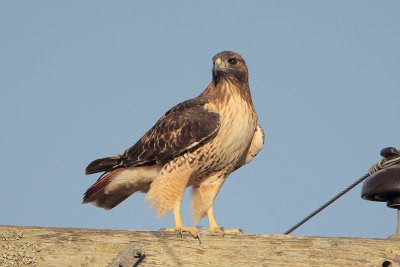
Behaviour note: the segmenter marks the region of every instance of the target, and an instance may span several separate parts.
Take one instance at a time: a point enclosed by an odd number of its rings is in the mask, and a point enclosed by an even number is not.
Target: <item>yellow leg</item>
[[[186,232],[191,234],[193,237],[197,238],[199,237],[198,230],[196,227],[190,227],[183,225],[181,216],[180,211],[180,202],[178,202],[178,204],[173,208],[174,216],[175,227],[173,228],[166,228],[162,229],[163,231],[170,232],[178,232],[182,237],[182,233]]]
[[[182,220],[180,212],[180,204],[176,205],[178,206],[175,206],[173,210],[174,214],[174,218],[175,228],[178,228],[182,226],[183,224],[182,225]]]
[[[218,225],[215,219],[213,212],[213,208],[212,206],[208,209],[207,213],[209,222],[209,231],[213,231],[213,230],[215,231],[217,229],[221,229]]]
[[[212,206],[207,210],[207,214],[209,221],[210,228],[209,226],[208,232],[221,234],[222,236],[226,234],[237,234],[242,233],[244,232],[240,229],[225,229],[222,227],[218,226],[213,213],[213,208]]]

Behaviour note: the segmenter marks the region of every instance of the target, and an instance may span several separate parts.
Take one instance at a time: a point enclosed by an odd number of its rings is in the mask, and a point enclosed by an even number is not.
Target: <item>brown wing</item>
[[[209,100],[205,97],[198,97],[178,104],[171,109],[133,146],[120,155],[98,159],[91,162],[86,169],[86,174],[91,174],[99,172],[108,172],[118,168],[146,165],[150,165],[167,161],[185,152],[190,149],[194,149],[200,145],[210,140],[218,132],[219,126],[219,114],[207,111],[204,106]]]
[[[217,134],[219,127],[219,114],[208,111],[203,106],[209,101],[202,97],[198,97],[181,103],[171,109],[132,147],[125,151],[121,158],[122,164],[128,167],[131,166],[150,165],[167,161],[182,154],[190,149],[194,149],[206,142]]]

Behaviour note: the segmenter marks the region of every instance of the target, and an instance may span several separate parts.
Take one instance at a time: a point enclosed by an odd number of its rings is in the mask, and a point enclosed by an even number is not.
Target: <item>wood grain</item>
[[[131,242],[136,242],[146,256],[139,266],[267,266],[400,266],[400,239],[390,239],[343,238],[248,234],[242,235],[227,235],[223,237],[215,235],[201,235],[201,245],[198,240],[186,235],[180,236],[176,234],[159,232],[91,229],[8,226],[0,226],[0,266],[109,266],[117,256],[128,247]]]

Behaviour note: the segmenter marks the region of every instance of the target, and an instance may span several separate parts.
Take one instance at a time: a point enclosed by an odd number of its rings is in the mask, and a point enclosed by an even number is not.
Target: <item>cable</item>
[[[357,180],[352,184],[331,199],[327,202],[295,225],[284,233],[284,234],[288,235],[289,234],[309,220],[313,217],[331,204],[349,191],[367,178],[376,172],[381,170],[395,165],[400,164],[400,152],[394,148],[389,147],[382,150],[380,154],[384,157],[380,160],[370,168],[368,174],[366,174]],[[388,154],[383,154],[386,152]]]
[[[289,234],[306,222],[335,201],[348,192],[357,185],[363,181],[368,177],[369,177],[369,174],[366,174],[338,194],[331,199],[319,208],[306,217],[298,223],[285,232],[283,233],[287,235]]]
[[[369,169],[369,175],[371,175],[376,172],[382,169],[384,169],[400,163],[400,156],[395,156],[397,157],[385,158],[384,158],[380,160],[374,165]]]

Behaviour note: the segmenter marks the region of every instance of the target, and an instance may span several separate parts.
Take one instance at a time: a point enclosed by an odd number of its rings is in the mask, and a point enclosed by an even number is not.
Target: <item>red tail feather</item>
[[[120,172],[125,170],[125,168],[119,168],[117,169],[116,169],[107,174],[99,180],[88,189],[87,190],[84,195],[83,202],[84,203],[88,203],[94,200],[95,199],[91,199],[92,196],[100,190],[109,184],[112,180],[115,175]]]

